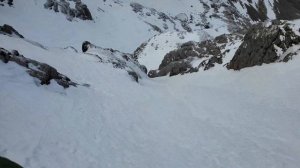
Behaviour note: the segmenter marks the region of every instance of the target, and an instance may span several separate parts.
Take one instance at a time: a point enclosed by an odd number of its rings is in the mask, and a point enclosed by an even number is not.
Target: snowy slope
[[[73,46],[78,49],[80,48],[83,41],[90,41],[105,48],[112,48],[127,52],[131,52],[141,43],[145,40],[153,36],[156,32],[148,32],[149,26],[145,24],[141,24],[140,20],[136,16],[129,5],[123,6],[116,4],[112,7],[101,4],[97,1],[88,1],[86,2],[92,13],[95,21],[88,21],[76,20],[71,22],[67,21],[65,16],[63,14],[44,9],[43,5],[45,1],[36,1],[32,0],[24,1],[20,0],[15,2],[14,7],[1,7],[0,14],[1,15],[0,24],[10,24],[18,30],[22,30],[23,35],[35,41],[39,41],[47,46],[60,47]],[[99,5],[103,5],[105,12],[99,11],[97,9]],[[38,24],[36,23],[38,19]]]
[[[33,79],[26,74],[23,69],[13,64],[1,64],[1,87],[0,91],[1,109],[0,131],[2,135],[0,139],[0,155],[10,158],[25,167],[33,168],[48,167],[155,167],[196,167],[201,166],[210,168],[223,167],[279,167],[297,168],[300,164],[298,158],[300,157],[299,130],[294,128],[299,127],[299,82],[299,58],[295,57],[294,61],[286,64],[275,64],[243,70],[239,72],[227,71],[220,67],[207,72],[173,78],[158,78],[154,80],[142,80],[140,84],[134,83],[125,76],[125,72],[117,70],[106,64],[102,64],[83,54],[57,48],[52,48],[45,50],[27,43],[20,39],[0,35],[1,44],[8,49],[16,49],[28,57],[51,64],[77,82],[90,84],[89,88],[79,86],[70,88],[66,90],[54,83],[48,86],[41,86],[37,87]]]
[[[43,8],[44,1],[34,0],[14,0],[14,7],[0,6],[0,26],[6,24],[13,25],[26,39],[0,34],[0,46],[10,51],[17,50],[26,57],[51,65],[80,85],[66,89],[53,82],[49,85],[40,85],[38,81],[27,74],[25,69],[12,62],[6,64],[0,61],[0,156],[6,157],[20,164],[25,168],[80,168],[84,167],[93,168],[194,168],[198,167],[213,168],[299,168],[300,164],[300,121],[300,90],[299,86],[300,78],[300,54],[298,46],[289,48],[297,53],[289,63],[278,63],[243,69],[239,71],[226,70],[225,65],[231,60],[241,41],[226,45],[223,51],[230,49],[222,63],[208,71],[179,76],[150,79],[145,75],[138,83],[133,81],[123,69],[116,69],[110,64],[101,63],[95,54],[108,60],[112,58],[102,48],[111,48],[131,53],[143,42],[147,44],[140,54],[139,62],[155,70],[166,53],[177,48],[178,44],[190,41],[200,41],[230,32],[231,22],[224,21],[224,7],[218,8],[220,18],[208,17],[214,13],[214,9],[205,7],[204,2],[210,6],[212,2],[220,5],[229,1],[187,0],[142,1],[112,0],[101,1],[91,0],[85,1],[93,15],[94,21],[84,21],[76,18],[70,23],[64,14],[51,11]],[[183,30],[179,21],[175,19],[177,30],[170,27],[162,33],[153,30],[146,22],[160,26],[164,23],[154,15],[148,17],[142,16],[132,10],[131,2],[140,3],[148,9],[153,8],[173,17],[181,13],[191,13],[204,24],[209,22],[212,28],[207,29],[197,26],[195,21],[189,25],[194,30],[188,33]],[[100,47],[91,49],[86,53],[81,52],[82,42],[87,40]],[[246,16],[237,17],[235,21],[249,18],[244,8],[235,3],[237,12]],[[204,15],[199,16],[197,9],[205,10]],[[292,22],[300,26],[300,20]],[[74,46],[78,52],[71,48],[66,46]],[[268,18],[275,16],[270,12]],[[259,1],[252,0],[252,4]]]
[[[172,1],[168,0],[161,1],[158,3],[155,1],[145,1],[141,0],[133,1],[143,5],[146,10],[141,13],[134,12],[131,5],[132,1],[126,0],[122,1],[116,0],[97,1],[95,0],[83,1],[91,11],[94,21],[84,21],[79,19],[75,19],[71,22],[67,20],[65,15],[61,13],[56,13],[52,10],[45,9],[44,6],[45,1],[29,0],[27,1],[15,0],[13,7],[5,6],[1,6],[0,14],[1,16],[0,24],[8,24],[14,27],[18,30],[23,30],[24,36],[36,41],[40,42],[47,46],[59,47],[72,46],[78,49],[83,41],[89,41],[97,45],[106,48],[112,48],[127,52],[133,52],[139,45],[160,32],[155,31],[150,25],[155,25],[165,32],[184,31],[180,21],[175,17],[179,14],[185,14],[188,19],[187,23],[182,23],[187,25],[194,31],[200,31],[204,29],[203,26],[210,25],[209,33],[216,34],[228,33],[227,26],[234,26],[236,23],[229,23],[224,13],[225,8],[221,5],[223,1],[216,2],[219,10],[216,12],[211,6],[212,2],[207,0],[200,1],[196,0],[190,0],[186,2],[179,0]],[[170,18],[170,21],[165,21],[157,16],[161,13]],[[157,13],[153,15],[147,16],[147,10],[154,9]],[[167,29],[163,28],[166,23]],[[244,23],[242,18],[240,24]],[[245,11],[244,8],[241,12]]]

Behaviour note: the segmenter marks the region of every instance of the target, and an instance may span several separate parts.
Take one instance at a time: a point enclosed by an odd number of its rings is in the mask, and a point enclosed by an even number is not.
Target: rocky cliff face
[[[288,20],[299,19],[300,17],[300,4],[298,0],[277,0],[279,1],[274,1],[274,9],[278,20],[279,19],[284,20]]]
[[[210,69],[217,64],[223,64],[223,58],[225,58],[228,51],[226,46],[239,40],[242,37],[238,35],[224,35],[226,34],[219,36],[212,40],[206,40],[202,42],[196,43],[198,42],[188,42],[183,44],[177,49],[170,52],[166,54],[159,66],[158,70],[153,70],[149,71],[148,76],[152,78],[161,76],[165,76],[167,75],[172,76],[182,74],[197,72],[201,69],[205,71]]]
[[[244,41],[236,52],[233,58],[230,62],[228,66],[229,69],[239,70],[246,67],[250,67],[258,65],[262,65],[264,63],[271,63],[281,61],[287,62],[288,60],[292,59],[292,57],[297,50],[291,48],[300,43],[300,38],[298,30],[293,30],[293,26],[288,23],[279,21],[274,21],[269,25],[265,25],[263,22],[253,26],[252,27],[245,36],[243,41]]]
[[[254,21],[264,21],[268,19],[272,19],[287,20],[299,19],[300,17],[300,5],[298,0],[246,0],[228,0],[228,1],[231,5],[232,6],[239,6],[246,10],[246,11],[250,18]]]
[[[148,76],[152,78],[162,76],[171,76],[194,72],[198,72],[201,67],[204,70],[208,70],[216,65],[225,63],[225,64],[228,69],[239,70],[248,67],[278,62],[287,62],[300,52],[300,31],[299,26],[294,25],[293,22],[275,20],[271,22],[264,22],[252,25],[244,37],[241,44],[237,49],[228,48],[228,44],[235,43],[243,36],[235,35],[221,35],[212,40],[206,40],[200,43],[190,42],[183,44],[177,49],[172,51],[165,55],[158,69],[149,71]],[[226,53],[234,51],[232,59]],[[232,60],[228,63],[224,62],[224,58]]]

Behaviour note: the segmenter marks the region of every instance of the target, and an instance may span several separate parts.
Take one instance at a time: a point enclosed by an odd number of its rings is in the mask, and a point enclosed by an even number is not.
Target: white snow
[[[281,48],[276,45],[274,45],[274,47],[276,51],[277,56],[281,56],[283,53],[283,52],[282,48]]]
[[[1,17],[0,24],[9,24],[18,30],[22,30],[22,34],[32,40],[40,42],[47,46],[54,47],[60,47],[73,46],[77,49],[80,49],[83,41],[89,41],[105,48],[112,48],[127,52],[131,52],[135,50],[137,46],[157,33],[154,32],[144,31],[149,29],[149,26],[141,23],[129,5],[123,6],[113,3],[114,7],[104,4],[98,2],[100,1],[91,0],[86,2],[94,17],[94,21],[83,21],[78,19],[72,22],[66,21],[66,16],[61,13],[55,13],[54,11],[47,10],[43,8],[44,1],[38,1],[30,0],[22,1],[20,0],[15,2],[14,8],[6,7],[1,7],[0,14]],[[105,10],[105,12],[97,11],[98,7]],[[37,20],[40,22],[37,24]]]
[[[27,168],[185,168],[299,168],[300,164],[300,102],[300,66],[300,52],[295,56],[293,60],[287,63],[278,63],[249,68],[238,71],[231,71],[222,66],[218,66],[208,71],[173,77],[166,77],[151,79],[146,78],[137,83],[132,81],[125,70],[111,68],[110,64],[101,64],[97,58],[64,47],[73,46],[80,51],[82,41],[88,40],[102,47],[110,47],[126,52],[131,52],[141,43],[155,34],[144,30],[149,28],[137,19],[126,19],[137,15],[132,12],[127,12],[130,7],[109,1],[100,7],[107,12],[99,12],[95,22],[84,21],[68,22],[63,15],[42,9],[42,1],[16,1],[14,8],[0,7],[0,25],[6,23],[12,25],[25,36],[25,40],[0,34],[0,46],[8,50],[16,49],[24,56],[53,66],[60,72],[79,84],[89,84],[90,87],[81,86],[65,89],[53,82],[48,86],[40,85],[39,81],[29,76],[23,68],[14,63],[5,64],[0,60],[0,155],[8,158]],[[191,40],[202,40],[198,33],[185,34],[185,39],[180,39],[170,31],[150,39],[156,44],[165,44],[157,50],[149,46],[147,56],[142,58],[141,62],[152,68],[157,68],[157,64],[164,54],[174,48],[176,44]],[[224,59],[224,65],[231,59],[241,41],[226,46],[230,51]],[[199,1],[165,0],[165,2],[188,6]],[[146,6],[159,8],[159,2],[136,0]],[[86,1],[93,12],[97,11],[96,1]],[[167,10],[171,13],[184,13],[171,7]],[[216,30],[209,30],[212,36],[216,35]],[[34,40],[47,47],[42,49]],[[225,28],[218,33],[224,33]],[[169,7],[165,4],[162,9]],[[31,7],[34,3],[38,7]],[[292,23],[299,24],[299,20]]]
[[[8,157],[24,166],[29,168],[52,167],[131,167],[198,167],[199,165],[210,168],[223,167],[269,167],[280,168],[284,165],[290,168],[295,168],[299,166],[300,148],[300,131],[297,129],[300,125],[298,120],[300,116],[298,103],[300,90],[297,85],[300,81],[299,68],[300,59],[296,57],[289,63],[285,64],[281,63],[245,69],[239,72],[227,71],[220,67],[204,73],[198,73],[170,78],[159,78],[152,80],[142,80],[140,84],[131,81],[125,72],[113,68],[109,65],[100,63],[84,54],[73,52],[69,50],[55,49],[44,50],[20,39],[0,35],[0,43],[7,49],[17,49],[26,56],[52,65],[76,82],[91,84],[89,88],[81,86],[64,90],[54,82],[48,86],[40,86],[19,67],[12,63],[6,64],[1,63],[0,78],[1,85],[0,94],[0,130],[1,134],[0,143],[0,155]]]

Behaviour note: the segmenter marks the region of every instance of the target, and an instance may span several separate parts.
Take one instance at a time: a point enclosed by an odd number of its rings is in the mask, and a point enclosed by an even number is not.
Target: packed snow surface
[[[195,168],[199,167],[208,168],[300,168],[300,162],[300,87],[300,52],[291,62],[272,64],[249,68],[238,71],[230,71],[222,66],[217,66],[208,71],[179,76],[150,79],[144,77],[138,83],[134,82],[124,70],[114,68],[109,64],[103,64],[95,57],[80,52],[81,42],[88,40],[102,47],[113,47],[124,52],[131,52],[143,42],[150,38],[156,44],[163,44],[171,32],[152,38],[154,32],[144,32],[149,28],[147,24],[143,24],[137,19],[127,19],[136,17],[129,5],[122,8],[118,0],[110,5],[102,6],[99,10],[95,0],[85,1],[94,15],[95,21],[67,21],[63,14],[45,10],[42,1],[16,1],[14,8],[0,7],[0,25],[10,24],[28,39],[24,39],[0,35],[0,46],[8,50],[17,50],[26,57],[49,64],[80,86],[65,89],[53,82],[49,85],[40,85],[38,81],[27,74],[25,69],[14,63],[5,64],[0,60],[0,155],[8,158],[27,168]],[[157,68],[163,53],[174,48],[177,44],[173,41],[156,50],[147,45],[148,55],[143,60],[147,66]],[[201,35],[192,32],[185,40],[202,40]],[[238,46],[233,44],[228,57],[224,58],[224,64],[230,60]],[[145,5],[159,8],[158,1],[146,1]],[[180,9],[185,10],[188,5],[196,5],[196,1],[191,0]],[[170,35],[171,40],[181,43],[186,41]],[[79,52],[64,47],[73,45]],[[174,8],[168,7],[170,13],[177,13]],[[184,4],[182,0],[176,0],[176,4]],[[34,41],[41,43],[46,47],[38,46]],[[156,63],[150,62],[151,58],[155,59]]]
[[[236,167],[251,168],[255,167],[296,168],[300,166],[300,141],[299,121],[300,115],[299,107],[300,90],[298,86],[300,80],[299,67],[300,59],[296,58],[288,64],[281,63],[245,69],[239,72],[225,70],[222,66],[209,71],[170,78],[144,79],[139,83],[134,83],[122,70],[114,69],[110,65],[99,63],[96,59],[84,54],[58,48],[50,48],[46,50],[31,44],[21,39],[1,35],[0,42],[6,49],[16,49],[27,57],[50,64],[78,83],[87,83],[91,87],[77,86],[65,90],[54,82],[48,86],[41,86],[21,68],[13,63],[1,63],[0,78],[1,85],[0,94],[0,130],[1,134],[0,143],[0,155],[10,158],[27,168],[54,167],[89,167],[93,168],[104,167],[152,167],[192,167],[205,167],[209,168],[224,167]]]

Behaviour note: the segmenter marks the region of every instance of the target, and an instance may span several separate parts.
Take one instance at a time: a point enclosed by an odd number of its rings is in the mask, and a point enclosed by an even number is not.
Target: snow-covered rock
[[[212,40],[205,40],[201,42],[193,42],[191,41],[183,44],[177,49],[170,52],[165,55],[160,64],[158,69],[149,71],[148,76],[152,78],[157,77],[164,76],[168,75],[171,76],[188,73],[198,72],[201,67],[204,70],[208,70],[218,64],[223,65],[223,58],[227,57],[230,50],[229,48],[234,44],[239,44],[241,36],[237,35],[225,35],[225,34],[215,38]]]
[[[57,82],[57,84],[63,86],[61,87],[67,88],[71,86],[75,86],[78,85],[66,76],[61,74],[54,68],[46,64],[30,59],[27,58],[22,55],[21,56],[17,50],[13,50],[12,52],[8,51],[3,48],[0,48],[0,60],[1,60],[5,63],[13,62],[23,67],[24,67],[25,71],[31,76],[38,79],[40,84],[43,85],[49,85],[52,80]]]
[[[95,57],[100,60],[98,62],[112,64],[114,68],[118,68],[126,70],[130,76],[132,76],[135,81],[138,82],[138,79],[145,77],[147,73],[147,68],[144,66],[139,64],[139,62],[135,59],[134,59],[132,54],[124,53],[117,50],[104,48],[100,47],[94,45],[89,42],[85,41],[82,45],[82,51],[87,54]]]
[[[82,3],[81,0],[58,0],[47,0],[44,6],[47,9],[53,10],[56,12],[60,12],[66,15],[68,20],[70,20],[71,21],[74,17],[79,18],[83,20],[93,20],[93,18],[86,4]],[[70,2],[73,3],[75,3],[75,8],[71,8],[70,6]]]
[[[295,27],[293,23],[284,22],[280,21],[274,21],[270,24],[260,23],[253,26],[245,36],[241,45],[230,62],[228,66],[229,69],[239,70],[243,68],[259,65],[282,61],[286,62],[299,52],[300,46],[300,40],[299,31],[299,25]]]
[[[0,26],[0,33],[2,34],[14,36],[21,38],[24,38],[23,35],[22,35],[11,26],[9,25],[4,24],[3,26]]]

